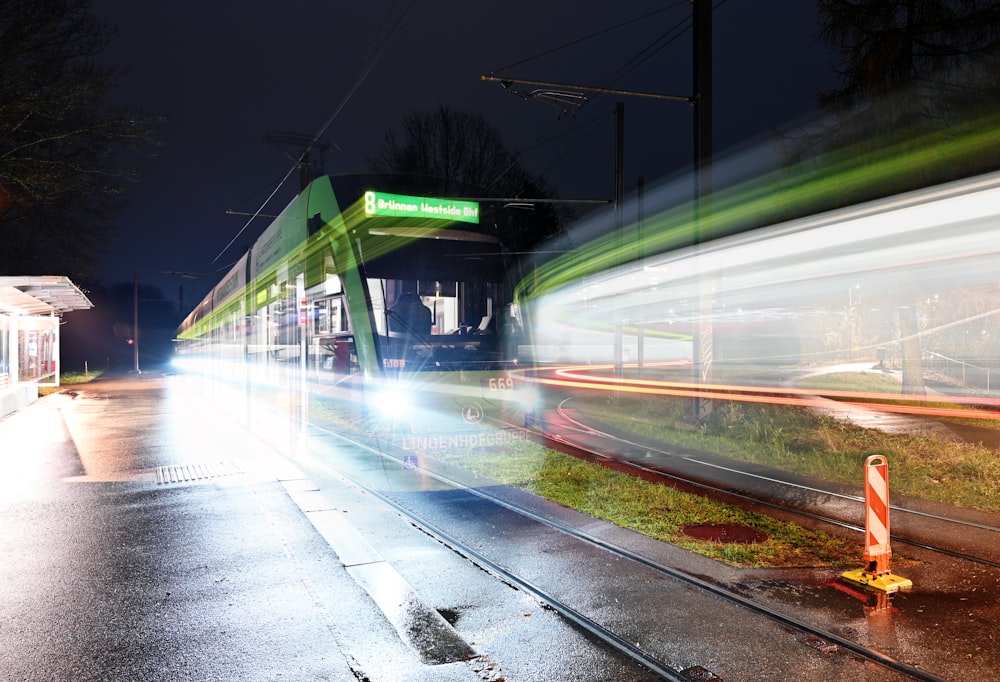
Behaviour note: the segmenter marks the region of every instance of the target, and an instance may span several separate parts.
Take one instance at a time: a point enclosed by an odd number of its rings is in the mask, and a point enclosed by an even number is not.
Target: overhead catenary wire
[[[690,0],[681,0],[671,4],[581,37],[492,71],[489,78],[484,75],[483,80],[497,80],[503,82],[502,72],[588,41],[624,27],[640,22],[667,11],[690,5]],[[605,82],[607,86],[617,82],[675,41],[691,27],[691,17],[689,16],[677,22],[665,33],[658,36],[653,42],[623,64]],[[580,145],[595,133],[593,127],[583,138],[567,148],[564,141],[547,166],[543,174],[550,170],[564,159],[568,153]],[[515,157],[519,158],[524,152],[541,146],[543,139],[565,139],[573,130],[569,130],[559,135],[546,137],[541,135],[525,149],[515,152]],[[659,98],[690,102],[690,98],[668,96],[664,95]],[[582,95],[575,106],[581,107],[591,100]],[[608,115],[603,115],[598,119],[602,122],[608,120]],[[601,95],[599,87],[590,89]],[[721,6],[727,0],[722,0],[715,7]],[[608,89],[607,94],[617,94]],[[518,81],[529,85],[530,81]],[[504,83],[505,87],[509,89],[509,83]],[[526,98],[532,95],[521,95]]]
[[[579,130],[590,126],[590,130],[583,135],[571,145],[567,147],[564,142],[555,156],[542,172],[543,175],[547,174],[551,169],[566,158],[572,151],[580,146],[600,129],[600,125],[614,116],[614,112],[608,112],[576,129]],[[568,136],[571,131],[568,131],[561,136],[564,138]]]
[[[679,21],[665,33],[656,38],[652,43],[641,50],[612,74],[604,83],[604,87],[609,87],[640,66],[653,56],[669,46],[688,30],[692,24],[691,17],[686,17]]]
[[[641,50],[623,65],[606,81],[605,86],[609,86],[618,81],[626,75],[631,72],[678,39],[692,26],[693,18],[689,15],[677,23],[665,33],[660,36],[649,45]],[[712,8],[713,14],[729,0],[719,0]],[[679,4],[690,4],[688,2]]]
[[[313,136],[309,146],[304,150],[296,163],[292,165],[260,206],[212,261],[213,266],[247,229],[251,223],[255,220],[293,174],[298,170],[303,158],[326,132],[337,117],[371,73],[387,47],[417,6],[419,0],[412,0],[392,25],[384,39],[371,59],[362,62],[362,68],[358,76],[342,98],[339,103]]]
[[[681,0],[671,5],[652,11],[640,16],[576,39],[564,44],[544,51],[536,55],[521,60],[500,68],[493,71],[493,73],[504,71],[554,53],[575,45],[579,44],[618,29],[643,20],[662,12],[667,11],[676,7],[689,4],[690,0]]]

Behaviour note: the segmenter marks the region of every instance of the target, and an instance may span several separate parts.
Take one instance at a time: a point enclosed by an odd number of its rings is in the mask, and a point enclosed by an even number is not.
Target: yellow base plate
[[[892,574],[886,574],[879,576],[869,573],[863,570],[855,570],[842,573],[842,578],[850,582],[877,589],[887,592],[893,592],[902,589],[912,587],[912,581],[908,579]]]

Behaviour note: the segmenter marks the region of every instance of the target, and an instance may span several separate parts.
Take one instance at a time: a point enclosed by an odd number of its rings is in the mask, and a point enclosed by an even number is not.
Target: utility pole
[[[615,147],[616,151],[615,168],[615,188],[614,197],[616,209],[616,228],[619,233],[619,240],[624,223],[623,215],[624,179],[624,103],[619,101],[616,105],[615,113],[616,119],[616,138]]]
[[[694,145],[693,149],[694,167],[694,247],[697,254],[706,236],[706,230],[711,213],[713,136],[712,119],[712,70],[712,0],[692,0],[693,10],[693,65]],[[699,276],[698,285],[699,314],[693,340],[693,360],[696,383],[708,383],[712,373],[713,353],[712,301],[714,294],[714,279],[709,277]],[[712,401],[704,398],[695,398],[694,415],[696,420],[706,419],[712,412]]]
[[[712,27],[712,0],[693,0],[693,56],[694,156],[697,188],[696,195],[699,202],[710,194],[712,189],[713,117],[712,102],[713,98]],[[701,242],[701,235],[697,234],[697,240]]]
[[[636,218],[637,248],[636,256],[640,267],[644,269],[645,265],[644,229],[644,200],[645,196],[644,177],[639,175],[636,182],[637,214]],[[642,379],[644,371],[644,335],[645,331],[643,321],[639,320],[636,324],[637,348],[637,356],[636,360],[637,366],[636,377]]]
[[[270,132],[264,137],[267,141],[277,147],[291,160],[297,164],[299,172],[299,190],[303,191],[313,178],[313,163],[316,162],[321,172],[323,164],[323,156],[332,144],[326,140],[301,133],[285,132]],[[311,157],[310,151],[317,148],[319,158]],[[296,149],[297,153],[293,155],[288,152],[289,148]],[[337,150],[341,149],[334,144]]]
[[[712,0],[691,0],[693,27],[692,55],[693,95],[683,96],[543,81],[501,77],[492,74],[480,76],[483,81],[500,82],[505,89],[526,98],[538,96],[580,106],[588,100],[581,92],[632,96],[687,103],[693,107],[693,220],[694,228],[693,243],[696,253],[707,236],[707,219],[711,214],[713,136],[713,119]],[[714,282],[711,278],[699,278],[698,304],[699,308],[698,322],[693,325],[692,351],[695,381],[706,384],[712,371],[713,344],[712,305]],[[701,419],[711,414],[711,401],[696,397],[694,408],[695,419]],[[615,372],[621,372],[619,327],[616,323],[614,356]],[[526,93],[518,93],[510,88],[515,84],[547,88]],[[621,157],[616,159],[616,208],[620,206],[619,183]],[[553,93],[549,88],[580,91],[580,93]],[[623,111],[619,107],[616,111],[619,128],[622,124]],[[624,134],[619,130],[617,140],[620,150]],[[616,228],[621,226],[620,211],[616,211]]]
[[[614,201],[615,205],[615,241],[616,265],[621,266],[623,262],[624,234],[623,236],[624,224],[623,207],[624,187],[624,103],[620,101],[616,103],[615,115],[616,119],[616,142]],[[620,380],[623,376],[623,321],[616,302],[615,307],[614,321],[613,362],[615,376]]]
[[[141,373],[139,366],[139,322],[138,311],[139,307],[138,286],[138,275],[134,272],[134,285],[133,316],[133,334],[132,332],[133,347],[134,373],[139,374]]]

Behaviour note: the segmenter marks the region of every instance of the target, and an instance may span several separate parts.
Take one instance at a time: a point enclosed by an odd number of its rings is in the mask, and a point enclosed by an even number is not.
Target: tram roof
[[[93,308],[93,304],[87,297],[68,277],[56,275],[41,275],[39,276],[0,276],[0,312],[8,312],[25,315],[38,315],[61,314],[73,310]]]

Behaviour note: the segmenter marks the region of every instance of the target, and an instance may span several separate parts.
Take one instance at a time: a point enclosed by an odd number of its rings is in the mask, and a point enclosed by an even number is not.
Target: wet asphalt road
[[[291,463],[230,422],[175,377],[145,374],[109,377],[47,397],[0,422],[0,680],[202,680],[481,680],[646,680],[648,673],[597,647],[540,605],[439,545],[390,510],[331,475],[319,490]],[[446,625],[454,641],[444,641],[439,612],[461,620],[461,637]],[[391,564],[361,539],[358,529],[393,555]],[[442,650],[472,653],[464,661],[440,654]],[[406,580],[392,565],[406,567]]]
[[[0,677],[5,680],[117,680],[356,679],[335,635],[336,625],[324,603],[333,584],[349,590],[351,582],[301,516],[288,504],[277,482],[238,476],[183,485],[158,485],[149,469],[195,453],[177,450],[164,425],[149,417],[160,412],[163,394],[150,380],[147,390],[132,390],[140,379],[133,379],[126,398],[112,381],[94,391],[90,404],[55,395],[1,422],[0,565]],[[237,460],[247,452],[244,444],[234,442],[226,457]],[[167,405],[170,420],[182,417],[181,405]],[[75,430],[83,447],[79,453],[71,437]],[[105,427],[86,432],[96,419]],[[323,572],[325,585],[314,581],[317,572]]]
[[[318,457],[344,468],[350,456],[316,442],[314,456],[292,462],[278,456],[172,376],[134,375],[108,378],[49,397],[0,422],[0,680],[504,680],[649,680],[649,674],[587,640],[547,609],[433,541],[383,505],[345,482]],[[918,588],[875,610],[842,591],[823,571],[739,571],[562,510],[565,514],[645,556],[659,557],[691,574],[708,576],[834,632],[865,640],[954,680],[967,659],[974,679],[989,679],[997,669],[994,641],[1000,574],[982,566],[974,571],[930,557],[905,566]],[[593,549],[564,546],[518,521],[509,533],[500,516],[471,514],[478,501],[455,503],[464,493],[435,492],[435,485],[403,467],[391,472],[381,465],[372,470],[384,484],[388,476],[432,512],[465,528],[470,540],[511,562],[521,555],[536,576],[640,630],[638,638],[668,639],[677,661],[690,658],[730,672],[724,679],[856,679],[864,667],[848,660],[826,660],[813,671],[789,665],[801,647],[791,632],[762,659],[740,663],[747,648],[746,616],[689,605],[690,591],[657,587],[640,600],[611,598],[610,586],[627,576]],[[473,652],[471,659],[440,658],[439,612],[455,622],[456,650]],[[710,630],[731,644],[698,655]],[[862,679],[889,679],[867,669]],[[656,606],[660,597],[673,601],[668,607]]]

